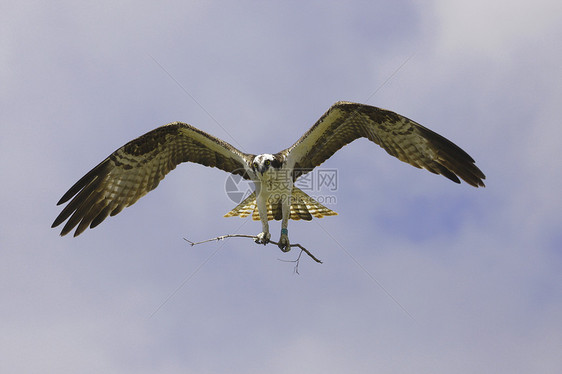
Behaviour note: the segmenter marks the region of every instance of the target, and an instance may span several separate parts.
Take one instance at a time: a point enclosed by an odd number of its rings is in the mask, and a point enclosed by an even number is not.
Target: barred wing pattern
[[[231,145],[185,123],[175,122],[157,128],[122,146],[84,176],[65,193],[57,205],[70,201],[55,220],[51,227],[55,227],[68,219],[61,232],[61,236],[65,235],[77,226],[74,236],[80,235],[87,227],[93,228],[100,224],[106,217],[115,215],[125,208],[133,204],[140,198],[157,187],[160,181],[181,162],[194,162],[206,166],[219,168],[227,172],[242,175],[245,179],[250,177],[244,172],[255,155],[244,154]]]
[[[376,143],[391,155],[418,168],[423,168],[433,173],[442,175],[456,183],[460,183],[459,178],[474,187],[484,187],[485,176],[468,154],[459,147],[444,137],[405,117],[396,113],[376,107],[361,104],[346,102],[337,102],[291,147],[281,152],[294,162],[295,179],[321,164],[342,147],[356,139],[364,137]]]

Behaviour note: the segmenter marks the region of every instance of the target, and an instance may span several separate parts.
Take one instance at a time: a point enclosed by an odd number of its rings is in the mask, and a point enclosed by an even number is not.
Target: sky
[[[109,1],[36,1],[3,2],[0,6],[0,178],[0,330],[0,372],[27,373],[389,373],[556,373],[562,368],[562,212],[560,155],[562,84],[562,4],[558,1],[415,1],[207,2],[179,1]],[[295,273],[296,249],[284,254],[274,245],[258,246],[249,239],[237,238],[190,247],[184,238],[196,241],[231,233],[257,234],[262,226],[256,221],[222,216],[235,206],[225,191],[227,173],[193,164],[180,165],[139,202],[76,238],[59,236],[60,228],[49,227],[61,209],[56,203],[72,184],[121,145],[153,128],[174,121],[184,121],[223,139],[248,153],[277,152],[294,143],[333,103],[342,99],[394,110],[447,137],[469,153],[486,175],[486,188],[475,188],[405,165],[366,140],[358,140],[337,153],[321,167],[337,171],[337,188],[326,192],[337,199],[330,207],[340,215],[307,222],[289,222],[290,241],[302,244],[324,262],[320,265],[303,255]],[[278,240],[280,224],[271,224],[272,240]]]

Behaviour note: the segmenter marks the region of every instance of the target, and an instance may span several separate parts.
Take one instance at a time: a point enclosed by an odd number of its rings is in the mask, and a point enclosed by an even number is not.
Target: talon
[[[266,245],[270,240],[271,234],[267,232],[262,232],[257,235],[256,236],[255,241],[257,244],[261,244]]]
[[[282,234],[280,238],[278,243],[278,247],[284,252],[289,252],[291,248],[288,236],[284,234]]]

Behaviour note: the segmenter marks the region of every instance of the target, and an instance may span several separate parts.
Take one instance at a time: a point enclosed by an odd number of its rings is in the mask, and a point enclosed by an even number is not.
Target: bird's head
[[[251,165],[252,169],[256,174],[259,173],[262,175],[269,170],[278,170],[281,168],[282,164],[281,160],[275,155],[269,154],[261,154],[256,156],[255,156],[253,160]]]

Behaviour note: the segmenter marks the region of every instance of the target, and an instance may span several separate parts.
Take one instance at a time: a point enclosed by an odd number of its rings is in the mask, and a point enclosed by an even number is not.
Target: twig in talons
[[[241,237],[242,238],[250,238],[257,241],[257,236],[253,235],[237,234],[227,234],[229,235],[224,235],[209,239],[198,242],[193,242],[184,237],[185,242],[186,241],[192,246],[213,241],[218,241],[223,240],[227,238]],[[301,249],[298,258],[291,262],[296,262],[295,271],[298,275],[298,264],[303,251],[311,258],[316,262],[321,264],[322,261],[315,257],[311,252],[301,245],[297,243],[298,244],[290,244],[290,247],[297,247]],[[278,243],[274,241],[270,241],[266,244],[278,245]]]
[[[198,242],[193,242],[184,237],[185,242],[186,241],[192,246],[205,243],[207,242],[225,240],[223,239],[234,237],[242,237],[253,238],[254,240],[258,237],[254,236],[241,234],[227,234],[229,235],[224,235],[209,239]]]

